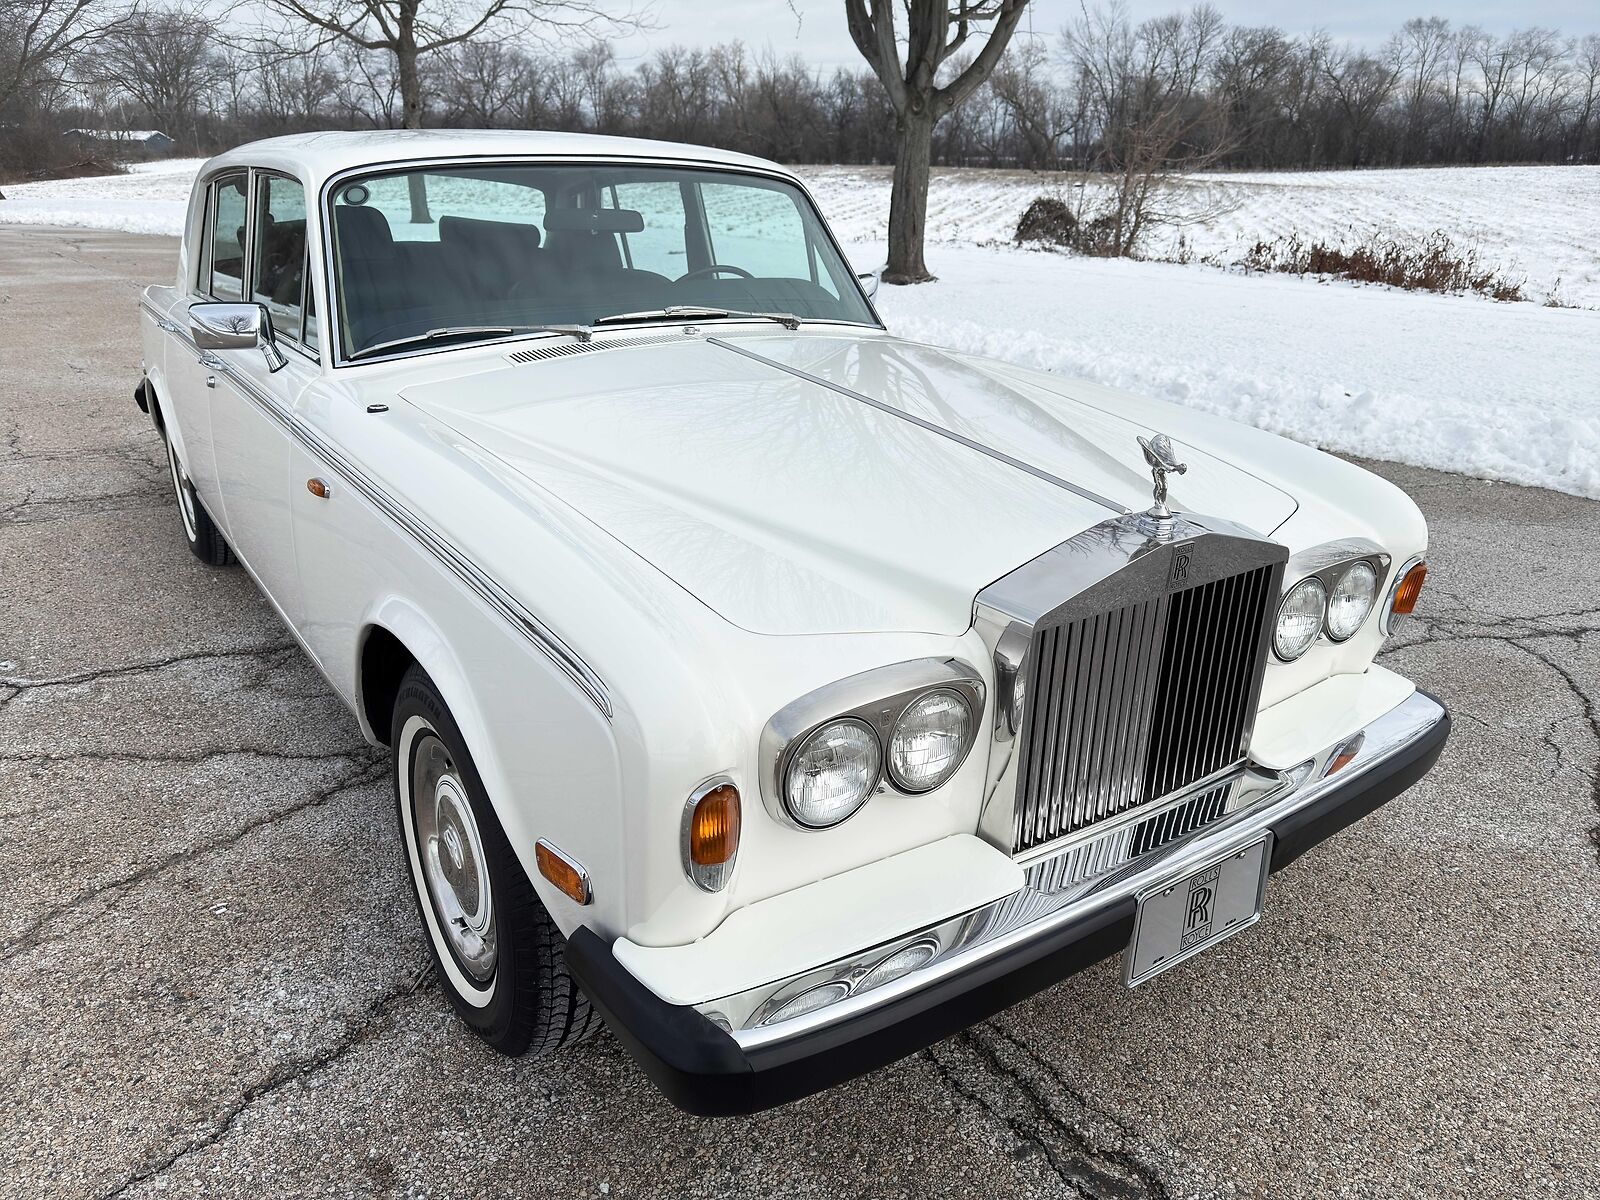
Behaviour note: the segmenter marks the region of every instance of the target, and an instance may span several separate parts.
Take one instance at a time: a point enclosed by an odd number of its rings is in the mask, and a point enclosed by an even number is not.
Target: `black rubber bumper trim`
[[[652,993],[617,961],[608,942],[586,926],[575,931],[565,947],[568,967],[612,1029],[646,1073],[675,1105],[695,1115],[714,1116],[749,1114],[790,1102],[879,1068],[968,1027],[1125,948],[1131,936],[1136,902],[1127,896],[1037,938],[893,1002],[772,1046],[743,1051],[732,1037],[691,1007],[669,1004]],[[1274,825],[1273,872],[1282,869],[1315,844],[1351,824],[1417,782],[1436,761],[1450,732],[1448,713],[1437,726],[1387,760]]]
[[[1275,839],[1271,868],[1273,872],[1283,869],[1315,845],[1352,824],[1414,785],[1434,766],[1450,734],[1453,722],[1439,698],[1418,688],[1419,692],[1445,710],[1438,724],[1392,756],[1362,773],[1349,788],[1333,788],[1327,795],[1273,824]]]

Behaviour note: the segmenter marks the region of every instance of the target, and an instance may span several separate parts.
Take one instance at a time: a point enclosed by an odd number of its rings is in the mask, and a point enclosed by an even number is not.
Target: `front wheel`
[[[225,539],[205,509],[180,459],[171,437],[163,430],[163,438],[185,538],[193,554],[202,561],[213,566],[227,566],[235,560]]]
[[[598,1028],[598,1017],[564,965],[564,939],[538,897],[499,824],[456,723],[428,675],[414,664],[402,679],[392,720],[391,750],[401,836],[421,920],[439,976],[459,1016],[492,1047],[509,1055],[543,1054],[582,1039]]]

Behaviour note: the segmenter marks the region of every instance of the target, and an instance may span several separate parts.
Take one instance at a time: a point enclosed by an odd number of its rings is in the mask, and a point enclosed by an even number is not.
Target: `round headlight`
[[[1278,657],[1286,662],[1296,660],[1306,652],[1318,636],[1323,626],[1327,599],[1326,590],[1320,580],[1313,576],[1300,581],[1285,596],[1278,611],[1274,640],[1274,649]]]
[[[889,771],[896,786],[905,792],[919,793],[931,790],[945,782],[961,763],[968,745],[973,723],[970,705],[964,696],[952,690],[942,688],[925,693],[912,702],[901,715],[891,734],[888,753]]]
[[[881,771],[882,752],[876,732],[862,720],[841,719],[819,727],[804,739],[791,756],[785,776],[784,791],[788,812],[798,824],[819,829],[837,824],[853,814],[865,802],[877,784]]]
[[[1353,563],[1337,582],[1328,600],[1327,627],[1329,637],[1336,641],[1343,641],[1357,632],[1371,612],[1376,600],[1377,578],[1371,565],[1365,561]]]

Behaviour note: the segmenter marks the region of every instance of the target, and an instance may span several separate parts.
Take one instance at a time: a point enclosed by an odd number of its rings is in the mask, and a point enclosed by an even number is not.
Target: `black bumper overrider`
[[[617,962],[609,943],[585,926],[576,930],[566,945],[567,965],[620,1040],[669,1099],[687,1112],[707,1116],[748,1114],[792,1101],[881,1067],[966,1028],[1125,948],[1132,934],[1136,900],[1126,895],[964,971],[880,1006],[784,1041],[747,1050],[693,1007],[672,1005],[660,999]],[[1277,872],[1314,846],[1409,788],[1433,766],[1451,732],[1447,713],[1424,734],[1342,786],[1329,787],[1308,804],[1270,823],[1274,837],[1271,870]]]

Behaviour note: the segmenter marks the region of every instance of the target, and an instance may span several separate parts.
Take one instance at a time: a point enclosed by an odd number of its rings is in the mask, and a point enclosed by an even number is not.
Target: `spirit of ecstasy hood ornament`
[[[1178,461],[1173,445],[1167,435],[1159,433],[1149,440],[1140,435],[1137,439],[1143,451],[1144,457],[1151,469],[1154,486],[1154,504],[1144,515],[1162,533],[1170,530],[1173,513],[1167,504],[1168,490],[1167,478],[1169,474],[1185,474],[1188,465]]]

